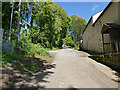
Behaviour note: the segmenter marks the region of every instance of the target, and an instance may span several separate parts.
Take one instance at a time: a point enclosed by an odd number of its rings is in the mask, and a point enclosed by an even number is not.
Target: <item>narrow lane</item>
[[[54,72],[51,76],[46,76],[48,77],[44,79],[48,81],[47,83],[43,83],[42,85],[44,85],[46,89],[47,88],[116,88],[118,87],[118,83],[113,81],[113,80],[104,74],[100,72],[100,71],[95,68],[94,67],[91,63],[87,62],[89,61],[89,59],[85,53],[83,52],[77,53],[77,51],[72,49],[61,49],[63,50],[58,50],[56,54],[55,59],[53,63],[55,66],[56,64],[56,68],[48,70]]]

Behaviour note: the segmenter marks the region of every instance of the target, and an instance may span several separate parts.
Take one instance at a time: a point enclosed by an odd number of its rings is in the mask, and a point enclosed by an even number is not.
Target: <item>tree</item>
[[[3,17],[1,18],[4,18],[2,22],[3,28],[5,31],[4,35],[4,39],[8,40],[9,34],[10,32],[11,34],[11,41],[13,41],[17,39],[21,35],[23,36],[24,34],[24,39],[28,34],[33,44],[34,43],[40,43],[42,46],[50,48],[55,47],[62,47],[63,42],[63,38],[65,38],[67,33],[67,29],[71,26],[71,18],[67,15],[66,11],[62,9],[62,7],[57,4],[56,4],[53,2],[28,2],[21,2],[21,4],[18,2],[14,2],[13,17],[14,17],[12,20],[12,26],[11,31],[9,30],[10,24],[10,20],[12,8],[12,3],[6,2],[8,3],[3,3],[3,7],[2,5],[3,11]],[[18,25],[17,23],[18,21]],[[23,40],[22,38],[21,40]]]
[[[19,2],[19,3],[18,16],[18,21],[17,34],[17,42],[19,42],[19,34],[20,22],[20,18],[21,6],[21,0]]]
[[[14,2],[12,2],[12,6],[11,17],[10,25],[9,38],[9,42],[11,39],[11,32],[12,22],[13,14]]]
[[[71,35],[72,34],[67,34],[65,38],[63,39],[64,45],[72,47],[74,46],[73,41]]]
[[[4,30],[3,39],[8,40],[10,31],[10,23],[11,19],[9,18],[11,18],[12,4],[11,2],[2,2],[2,19],[3,17],[2,22],[2,27]],[[18,17],[17,14],[18,16],[18,5],[19,3],[18,2],[14,2],[14,7],[13,12],[14,10],[13,15],[14,18],[12,18],[12,22],[11,35],[11,40],[13,40],[17,38],[16,35],[17,37],[16,33],[17,34],[16,32],[17,28],[17,23],[16,25]]]
[[[67,32],[67,28],[69,28],[70,22],[70,18],[64,10],[59,5],[52,2],[44,2],[40,5],[42,6],[37,10],[39,10],[37,14],[36,15],[35,24],[36,24],[40,27],[39,36],[39,41],[40,43],[44,43],[45,46],[48,47],[52,48],[52,46],[57,47],[57,46],[62,47],[61,43],[63,38],[65,37]]]
[[[36,27],[34,26],[30,29],[29,34],[30,32],[30,36],[32,43],[36,44],[37,42],[38,44],[39,36],[38,38],[39,34],[39,27]]]
[[[73,15],[71,16],[70,16],[72,20],[72,26],[70,28],[70,30],[69,30],[72,35],[75,45],[76,47],[76,45],[80,45],[80,41],[82,33],[87,23],[86,20],[81,17],[75,16],[77,15]]]
[[[10,4],[11,6],[11,4],[7,2],[3,2],[2,5],[2,18],[5,18],[3,19],[2,20],[2,27],[4,30],[4,36],[3,34],[4,37],[3,38],[7,40],[8,40],[9,34],[10,20],[11,15],[10,17],[11,13],[10,10],[11,12]]]

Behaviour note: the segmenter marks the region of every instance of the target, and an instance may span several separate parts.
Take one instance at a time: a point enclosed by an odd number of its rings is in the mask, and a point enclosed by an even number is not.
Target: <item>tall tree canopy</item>
[[[74,15],[70,16],[72,20],[72,26],[70,27],[70,31],[72,35],[75,45],[76,44],[78,43],[79,44],[81,37],[83,31],[87,23],[86,20],[81,17],[75,16],[77,15]]]
[[[21,3],[20,20],[20,29],[19,31],[20,35],[24,34],[24,36],[28,36],[32,43],[39,43],[44,47],[50,48],[54,47],[58,47],[61,48],[63,43],[63,40],[66,36],[68,28],[69,28],[69,32],[71,32],[72,40],[73,40],[75,44],[79,43],[81,38],[81,35],[87,23],[86,22],[82,17],[79,17],[75,15],[69,16],[68,15],[64,9],[62,9],[62,7],[57,4],[56,4],[53,2],[23,2]],[[10,20],[12,7],[12,3],[8,2],[4,3],[2,3],[3,14],[3,18],[2,23],[4,31],[4,39],[8,40],[10,29],[9,31],[10,24]],[[18,14],[19,2],[15,2],[14,4],[13,15],[13,20],[11,32],[11,40],[15,40],[17,35],[17,30]]]
[[[51,49],[53,45],[55,47],[59,46],[57,47],[62,47],[62,43],[63,43],[62,39],[66,36],[67,30],[67,28],[69,28],[71,23],[71,19],[70,18],[67,14],[66,11],[63,10],[62,7],[57,4],[56,4],[52,2],[44,2],[41,4],[41,8],[40,6],[38,13],[36,15],[35,24],[36,24],[40,27],[39,32],[39,41],[42,45],[43,44],[47,47],[49,46]]]
[[[4,29],[4,33],[3,38],[7,40],[8,40],[10,29],[10,23],[11,15],[12,7],[12,3],[8,2],[2,2],[2,28]],[[17,29],[17,25],[18,11],[18,2],[14,3],[14,8],[13,17],[15,17],[11,19],[13,19],[12,28],[12,34],[11,32],[12,36],[11,34],[12,39],[13,39],[17,38],[15,36],[16,31],[15,33],[16,30],[14,29]]]

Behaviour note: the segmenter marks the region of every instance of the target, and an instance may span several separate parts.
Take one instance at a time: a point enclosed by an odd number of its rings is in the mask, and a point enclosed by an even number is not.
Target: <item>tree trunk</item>
[[[19,31],[20,23],[19,25],[20,21],[20,16],[21,4],[21,0],[19,2],[19,8],[18,12],[19,10],[18,15],[18,21],[17,34],[17,43],[19,43]]]
[[[11,39],[11,32],[12,22],[13,12],[14,2],[13,0],[12,6],[11,19],[10,23],[10,27],[9,38],[9,42]]]

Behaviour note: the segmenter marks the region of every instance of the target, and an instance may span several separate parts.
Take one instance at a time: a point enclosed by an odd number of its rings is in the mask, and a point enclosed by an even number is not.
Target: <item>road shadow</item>
[[[118,83],[118,89],[120,89],[120,72],[118,71],[114,73],[112,73],[118,77],[117,81],[116,79],[111,79],[114,81]]]
[[[116,79],[111,79],[114,81],[119,83],[120,86],[120,72],[117,71],[113,73],[114,75],[118,77],[117,81]]]
[[[39,58],[35,58],[32,60],[33,59],[29,60],[24,61],[26,60],[19,62],[20,61],[16,62],[13,62],[11,67],[10,65],[9,67],[7,66],[3,68],[2,69],[2,88],[27,88],[27,89],[32,88],[38,89],[39,88],[45,88],[45,86],[41,86],[41,85],[37,83],[45,82],[50,83],[47,81],[43,79],[47,76],[53,75],[52,74],[55,72],[49,71],[49,69],[56,68],[56,64],[49,63],[47,64],[46,65],[47,61],[45,60],[43,60]],[[33,70],[27,69],[25,68],[25,70],[19,66],[21,65],[19,64],[23,64],[25,65],[24,67],[30,67],[28,66],[33,63],[37,63],[37,65],[35,69]],[[38,61],[40,62],[37,62]]]

